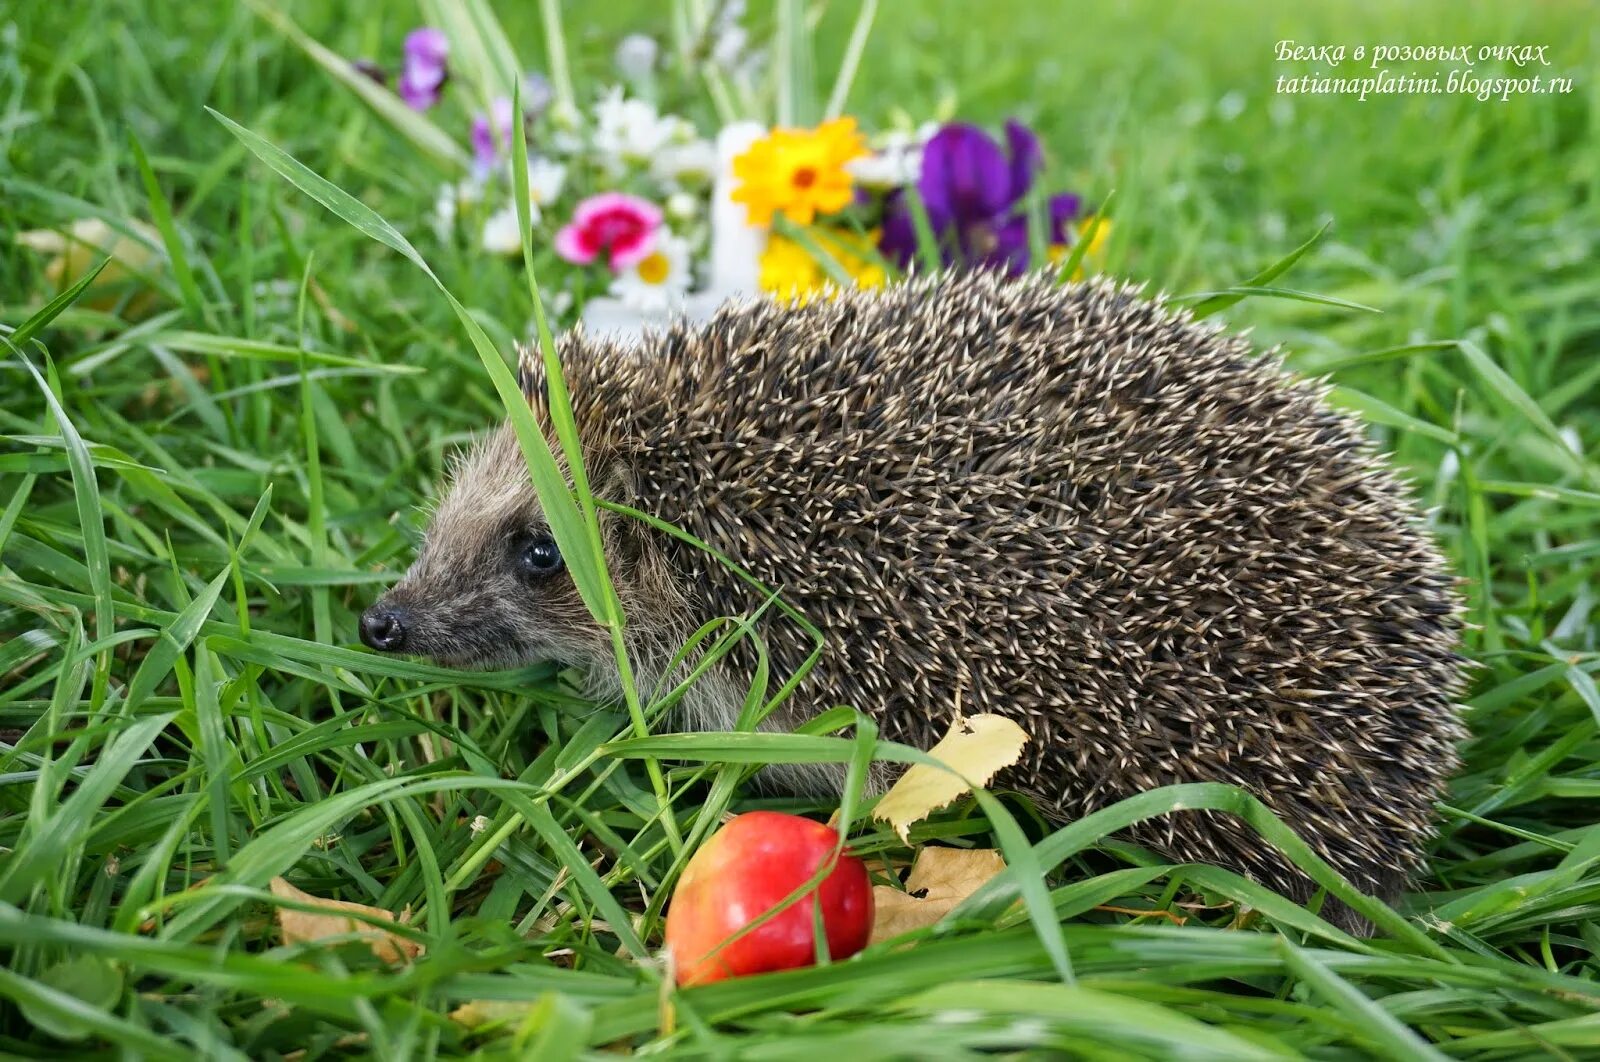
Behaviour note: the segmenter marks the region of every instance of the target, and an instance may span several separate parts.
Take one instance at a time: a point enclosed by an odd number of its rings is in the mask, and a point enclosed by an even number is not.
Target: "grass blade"
[[[577,115],[576,95],[571,77],[565,37],[558,0],[540,0],[541,20],[545,39],[547,63],[556,101],[565,115]]]
[[[1117,1043],[1137,1045],[1162,1058],[1207,1059],[1219,1061],[1276,1059],[1284,1056],[1224,1030],[1202,1023],[1179,1011],[1126,995],[1079,986],[996,980],[992,981],[963,981],[928,989],[896,1005],[928,1015],[971,1008],[1045,1022],[1074,1030],[1092,1039],[1113,1038]]]
[[[930,276],[938,274],[944,268],[938,237],[934,230],[926,206],[915,184],[908,184],[901,190],[911,217],[917,245],[916,261],[925,274]]]
[[[842,116],[874,23],[878,7],[878,0],[863,0],[858,9],[854,25],[831,90],[823,117],[829,120]]]
[[[1327,968],[1313,956],[1297,947],[1284,937],[1278,942],[1283,951],[1288,968],[1357,1023],[1381,1052],[1383,1058],[1412,1060],[1416,1062],[1445,1062],[1449,1057],[1428,1043],[1340,976]]]
[[[1591,484],[1600,484],[1595,469],[1574,453],[1559,429],[1536,401],[1478,345],[1467,340],[1459,340],[1456,345],[1468,362],[1488,385],[1488,391],[1498,403],[1513,410],[1540,431],[1554,446],[1556,451],[1571,471]]]
[[[1000,802],[984,790],[975,788],[973,793],[988,818],[1020,888],[1022,899],[1033,927],[1050,958],[1058,977],[1065,983],[1073,984],[1074,976],[1061,926],[1055,914],[1045,877],[1046,871],[1016,821]]]
[[[168,675],[179,657],[186,651],[213,609],[231,573],[231,568],[225,568],[207,586],[163,631],[153,647],[144,657],[127,690],[124,711],[131,715]]]
[[[1326,223],[1306,241],[1283,257],[1235,287],[1200,297],[1201,301],[1191,308],[1192,315],[1197,319],[1202,319],[1235,304],[1285,273],[1291,268],[1320,241],[1331,225],[1331,221]]]
[[[1174,303],[1194,299],[1201,300],[1190,312],[1197,319],[1218,311],[1213,309],[1201,313],[1201,307],[1216,306],[1219,302],[1228,307],[1248,297],[1264,297],[1309,303],[1343,309],[1376,314],[1383,312],[1374,307],[1332,296],[1292,289],[1251,285],[1239,285],[1216,292],[1202,292],[1175,298]]]
[[[192,1056],[179,1045],[156,1034],[149,1030],[112,1014],[64,991],[21,976],[8,969],[0,968],[0,995],[10,999],[25,1011],[37,1011],[50,1015],[53,1024],[66,1028],[74,1028],[124,1044],[137,1047],[146,1057],[183,1060]]]
[[[24,355],[22,363],[39,388],[60,432],[67,451],[79,524],[83,536],[86,566],[94,602],[97,640],[104,641],[115,631],[115,615],[112,597],[111,573],[103,510],[93,462],[86,445],[52,389],[32,363]],[[96,678],[96,704],[100,699],[109,658],[104,653]]]
[[[91,829],[93,817],[164,728],[177,716],[170,712],[131,721],[99,754],[92,769],[83,776],[76,791],[46,819],[35,824],[28,843],[18,845],[18,849],[0,870],[0,902],[19,903],[68,857]]]
[[[1338,385],[1330,390],[1329,399],[1335,405],[1359,412],[1366,420],[1411,432],[1451,445],[1459,445],[1459,440],[1455,433],[1446,428],[1417,418],[1369,394]]]
[[[1104,198],[1085,228],[1079,233],[1068,254],[1057,269],[1057,283],[1067,283],[1077,278],[1089,249],[1093,245],[1102,227],[1110,222],[1109,209],[1116,196],[1116,190],[1112,189]]]
[[[65,310],[72,305],[95,280],[112,259],[104,258],[68,288],[57,295],[15,329],[6,339],[18,349],[22,348]]]
[[[173,219],[170,203],[162,190],[137,135],[130,129],[128,134],[129,144],[146,192],[151,217],[162,239],[185,306],[192,319],[198,321],[206,317],[206,306],[188,259],[188,255]]]
[[[526,129],[522,123],[513,123],[513,185],[524,263],[536,324],[547,410],[572,479],[573,489],[569,496],[564,480],[540,482],[540,455],[549,451],[542,433],[537,443],[519,437],[546,515],[553,506],[565,522],[572,524],[571,498],[575,496],[583,533],[583,553],[574,556],[583,563],[573,565],[573,578],[593,617],[609,630],[624,699],[636,736],[643,737],[649,733],[623,634],[626,618],[608,571],[597,507],[585,467],[583,450],[560,362],[539,289],[533,261],[531,207],[528,194]],[[646,765],[660,809],[667,808],[667,789],[659,765],[651,759]],[[662,820],[674,849],[681,849],[682,842],[675,820],[669,815]],[[519,400],[513,418],[527,412],[526,404]],[[556,536],[565,556],[568,546]]]

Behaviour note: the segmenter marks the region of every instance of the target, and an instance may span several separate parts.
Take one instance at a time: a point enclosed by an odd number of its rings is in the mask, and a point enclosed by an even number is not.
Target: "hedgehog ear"
[[[614,455],[608,455],[603,461],[603,467],[593,486],[595,496],[607,501],[632,507],[637,505],[638,499],[635,481],[625,462],[617,459]]]
[[[609,550],[615,550],[618,558],[629,564],[635,563],[642,557],[648,526],[628,515],[606,510],[602,518]],[[623,461],[609,460],[605,465],[594,485],[595,496],[606,501],[634,508],[640,508],[636,482]]]

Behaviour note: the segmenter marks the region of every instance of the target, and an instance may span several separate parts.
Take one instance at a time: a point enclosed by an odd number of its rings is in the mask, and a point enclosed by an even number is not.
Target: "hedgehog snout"
[[[381,652],[396,652],[404,649],[411,618],[407,611],[380,600],[364,612],[359,623],[361,640],[370,647]]]
[[[518,580],[478,568],[450,573],[467,578],[443,578],[437,565],[414,566],[401,581],[379,597],[362,613],[358,626],[361,641],[376,651],[422,657],[442,666],[474,668],[523,666],[541,660],[577,658],[583,654],[561,612],[541,605]]]

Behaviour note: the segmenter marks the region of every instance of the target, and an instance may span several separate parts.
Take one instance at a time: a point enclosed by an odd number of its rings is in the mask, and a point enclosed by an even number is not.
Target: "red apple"
[[[679,985],[703,984],[735,976],[807,966],[815,963],[813,905],[819,900],[829,956],[840,960],[862,949],[870,936],[874,899],[863,861],[843,853],[819,887],[737,940],[718,949],[731,936],[772,909],[808,880],[828,861],[840,839],[836,831],[816,821],[785,813],[758,811],[739,815],[713,834],[691,858],[672,898],[665,922],[665,942],[675,961]]]

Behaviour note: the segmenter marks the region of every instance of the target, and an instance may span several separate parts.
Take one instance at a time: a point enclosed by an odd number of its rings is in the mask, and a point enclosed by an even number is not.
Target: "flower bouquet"
[[[561,321],[580,319],[592,330],[629,334],[678,316],[702,319],[728,298],[759,293],[797,304],[849,285],[871,287],[916,270],[1058,268],[1065,279],[1081,273],[1085,254],[1097,254],[1109,228],[1072,193],[1050,192],[1041,179],[1046,158],[1036,135],[1020,121],[1008,120],[999,139],[971,123],[932,120],[868,132],[844,108],[878,5],[864,2],[826,105],[805,107],[816,95],[798,72],[809,69],[810,35],[798,3],[780,2],[770,45],[753,46],[742,0],[673,3],[673,39],[667,46],[639,33],[623,38],[614,54],[616,81],[581,98],[571,82],[557,2],[543,0],[547,70],[525,71],[485,1],[422,3],[426,24],[409,32],[391,63],[339,56],[312,40],[273,8],[256,9],[443,164],[446,173],[432,210],[432,235],[490,256],[519,256],[522,239],[509,156],[514,122],[523,123],[530,152],[525,197],[536,246],[551,248],[565,266],[546,280],[551,312]],[[699,122],[677,111],[704,112]]]

